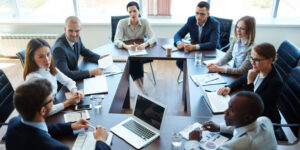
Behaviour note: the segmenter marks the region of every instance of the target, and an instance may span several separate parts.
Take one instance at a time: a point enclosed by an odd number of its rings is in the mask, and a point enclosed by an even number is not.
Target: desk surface
[[[197,121],[201,123],[208,120],[213,120],[217,122],[223,122],[223,115],[213,115],[205,101],[200,99],[202,95],[200,91],[191,80],[189,75],[207,73],[208,71],[204,65],[196,66],[194,64],[194,52],[185,52],[183,51],[173,52],[171,57],[166,57],[165,52],[161,47],[161,45],[168,44],[173,44],[172,40],[164,39],[158,39],[157,43],[154,47],[145,49],[148,51],[148,55],[132,57],[129,59],[168,59],[175,59],[186,60],[187,67],[185,78],[186,78],[185,85],[187,103],[190,116],[166,116],[162,128],[160,137],[144,149],[171,149],[171,136],[174,131],[180,131],[185,127]],[[124,63],[115,63],[119,66],[124,69],[124,73],[108,77],[107,78],[108,87],[109,91],[102,102],[102,109],[93,109],[89,111],[91,117],[90,121],[92,125],[101,125],[108,129],[108,130],[115,125],[129,117],[129,115],[111,112],[119,112],[114,110],[122,109],[123,103],[122,98],[126,97],[128,86],[128,66]],[[96,53],[101,54],[105,54],[109,53],[114,56],[124,55],[128,55],[127,50],[117,49],[113,44],[109,44],[100,47],[95,50]],[[130,145],[116,136],[114,136],[111,148],[114,149],[132,149]],[[64,112],[61,112],[53,116],[47,118],[47,123],[64,122],[63,117]],[[79,64],[79,68],[84,69],[89,69],[97,67],[97,64],[88,62],[81,61]],[[77,136],[67,136],[60,140],[67,144],[71,148],[76,137]],[[65,100],[64,94],[67,90],[64,86],[58,93],[56,98],[58,103]],[[233,76],[222,75],[229,84],[231,82],[237,77]],[[83,104],[94,103],[93,101],[89,100],[89,96],[86,96],[82,102]],[[78,89],[83,89],[83,81],[78,81],[77,84]],[[204,53],[216,53],[216,50],[210,51],[201,51]],[[215,86],[211,86],[211,88],[218,88]],[[72,110],[72,108],[65,110]],[[219,52],[217,52],[219,57]]]

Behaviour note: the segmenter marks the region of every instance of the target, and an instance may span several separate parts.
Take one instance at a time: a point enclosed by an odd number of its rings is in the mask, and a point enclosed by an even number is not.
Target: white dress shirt
[[[77,83],[65,75],[57,68],[56,69],[56,74],[54,77],[50,72],[50,70],[40,69],[34,72],[32,72],[27,75],[25,80],[26,82],[37,79],[46,79],[51,83],[52,87],[52,94],[54,98],[56,94],[58,86],[57,85],[57,81],[58,81],[65,86],[71,91],[73,88],[77,89],[76,84]],[[61,103],[53,105],[52,110],[49,115],[52,115],[64,109],[64,107],[63,103]]]

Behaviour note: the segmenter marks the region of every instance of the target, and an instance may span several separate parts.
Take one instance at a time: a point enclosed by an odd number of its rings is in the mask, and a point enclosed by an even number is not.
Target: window
[[[280,0],[279,6],[277,14],[278,17],[300,17],[300,0]]]
[[[13,17],[13,11],[11,7],[11,3],[13,3],[9,0],[0,0],[0,17],[2,18],[6,18]]]
[[[257,17],[271,17],[271,12],[272,8],[273,0],[211,0],[210,2],[211,10],[210,8],[211,15],[219,17],[230,18],[238,19],[239,18],[246,15],[249,15]]]
[[[177,18],[184,17],[187,21],[187,17],[195,15],[195,13],[197,5],[200,1],[196,0],[171,0],[171,14],[173,17],[174,19],[175,17]],[[207,0],[202,0],[205,1]]]

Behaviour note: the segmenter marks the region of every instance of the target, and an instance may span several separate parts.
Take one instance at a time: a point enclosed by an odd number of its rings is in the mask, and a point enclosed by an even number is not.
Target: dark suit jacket
[[[174,42],[175,46],[177,46],[176,43],[177,42],[184,38],[187,34],[188,33],[190,33],[192,43],[200,43],[200,50],[213,50],[219,47],[220,30],[220,26],[218,21],[211,16],[208,17],[206,22],[203,28],[201,35],[201,39],[199,39],[198,34],[198,26],[196,25],[197,21],[195,17],[196,16],[191,16],[190,18],[189,16],[187,23],[175,34],[174,38]]]
[[[275,65],[272,65],[272,69],[271,71],[263,81],[260,85],[255,92],[256,93],[261,96],[262,99],[264,103],[264,109],[263,116],[266,116],[270,118],[273,123],[280,123],[281,118],[278,109],[276,105],[280,94],[281,89],[283,85],[283,82],[281,77],[274,66]],[[238,89],[242,88],[242,90],[250,91],[254,92],[254,84],[247,84],[247,74],[244,75],[240,77],[240,78],[229,85],[228,87],[230,87],[232,92],[236,91]]]
[[[48,125],[48,131],[51,136],[51,137],[44,131],[37,128],[26,125],[21,122],[21,118],[19,117],[14,117],[16,118],[12,118],[9,122],[7,133],[6,144],[6,149],[9,150],[22,150],[20,149],[27,150],[70,150],[67,146],[53,138],[63,136],[69,134],[73,134],[72,128],[70,123],[58,124],[54,124]],[[99,150],[106,150],[110,149],[110,147],[104,143],[100,141],[97,141],[96,145],[96,149]]]
[[[53,46],[52,49],[52,53],[55,63],[56,67],[66,75],[72,79],[74,80],[78,80],[90,77],[89,72],[88,70],[79,70],[78,67],[78,60],[80,55],[82,55],[83,56],[85,60],[90,61],[96,63],[98,63],[98,59],[101,57],[99,55],[95,53],[84,47],[84,46],[81,41],[80,37],[77,42],[76,41],[77,45],[78,52],[76,53],[70,46],[66,38],[65,34],[62,34],[56,41]]]

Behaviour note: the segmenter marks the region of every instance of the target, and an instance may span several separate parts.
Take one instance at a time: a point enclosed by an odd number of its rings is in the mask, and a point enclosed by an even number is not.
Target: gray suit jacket
[[[55,62],[56,67],[62,72],[69,77],[74,80],[79,80],[90,77],[89,72],[88,70],[79,70],[78,67],[78,63],[79,55],[83,56],[85,60],[90,61],[96,63],[100,57],[99,55],[86,48],[85,47],[82,43],[80,37],[76,43],[77,43],[77,52],[74,51],[70,46],[66,38],[65,34],[62,34],[56,41],[53,46],[52,48],[52,52],[53,58]]]

